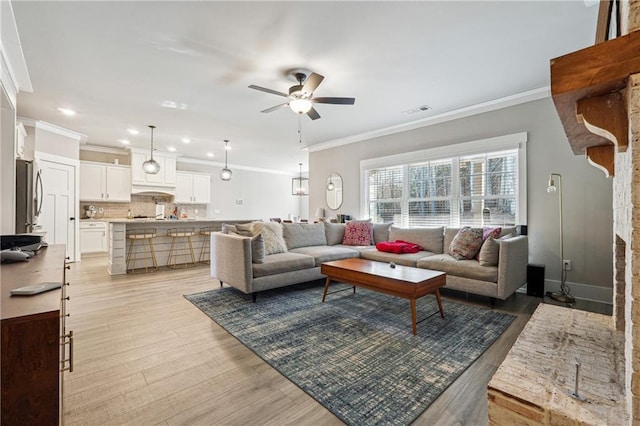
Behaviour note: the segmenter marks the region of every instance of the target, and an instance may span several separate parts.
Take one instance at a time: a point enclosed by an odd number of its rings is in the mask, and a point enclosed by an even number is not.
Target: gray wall
[[[546,189],[549,174],[554,171],[563,175],[564,231],[564,258],[572,260],[572,270],[568,274],[567,281],[575,296],[611,302],[613,225],[612,212],[612,180],[605,178],[602,172],[589,165],[584,156],[573,156],[551,98],[537,101],[422,128],[320,151],[309,153],[311,191],[308,208],[314,213],[317,207],[325,207],[328,216],[342,213],[360,217],[360,160],[493,137],[525,131],[528,135],[527,158],[527,191],[530,263],[546,265],[547,290],[554,290],[560,276],[558,197],[547,193]],[[344,179],[344,203],[338,211],[329,211],[325,202],[324,184],[330,172],[338,172]]]
[[[208,217],[221,220],[230,219],[238,220],[249,219],[257,219],[268,220],[272,217],[286,218],[289,213],[307,219],[306,206],[306,197],[291,196],[291,176],[258,171],[238,169],[229,164],[233,174],[231,181],[224,182],[219,177],[221,167],[215,167],[178,161],[177,170],[207,173],[211,175],[211,202],[207,210]],[[305,204],[300,206],[303,198]]]

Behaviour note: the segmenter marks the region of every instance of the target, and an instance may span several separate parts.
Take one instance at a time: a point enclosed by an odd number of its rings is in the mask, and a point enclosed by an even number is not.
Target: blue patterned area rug
[[[436,314],[418,324],[418,335],[412,335],[410,305],[408,300],[361,289],[354,295],[348,286],[332,284],[330,291],[335,291],[341,286],[349,290],[328,295],[326,303],[321,303],[323,286],[315,282],[258,293],[257,303],[253,303],[251,296],[228,287],[184,296],[191,302],[250,349],[346,423],[356,425],[394,424],[403,425],[411,423],[468,367],[507,329],[515,317],[483,308],[443,300],[445,319]],[[430,295],[417,300],[418,320],[438,311],[436,299]]]

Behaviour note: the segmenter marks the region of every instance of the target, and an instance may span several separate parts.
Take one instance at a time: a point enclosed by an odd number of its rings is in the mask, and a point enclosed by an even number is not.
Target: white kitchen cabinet
[[[146,186],[153,187],[167,187],[176,188],[176,158],[175,154],[159,152],[154,152],[154,160],[158,162],[160,166],[160,171],[156,174],[148,174],[144,173],[142,166],[144,162],[150,159],[150,155],[148,151],[140,150],[133,148],[131,150],[131,168],[132,166],[131,182],[134,187],[134,193],[139,192],[136,187],[142,187]]]
[[[206,204],[210,203],[210,193],[211,189],[210,176],[211,175],[185,172],[176,172],[176,190],[175,203],[188,204]]]
[[[80,223],[80,248],[81,254],[108,252],[107,222],[104,222],[84,221]]]
[[[102,163],[80,162],[80,201],[87,201],[129,202],[131,198],[131,169],[127,166],[114,165]]]

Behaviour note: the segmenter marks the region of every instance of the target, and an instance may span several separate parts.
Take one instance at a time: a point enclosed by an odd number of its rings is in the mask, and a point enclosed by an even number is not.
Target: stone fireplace
[[[562,308],[540,305],[489,385],[489,412],[491,424],[621,424],[640,425],[640,251],[635,250],[640,244],[640,0],[619,3],[621,12],[621,36],[605,41],[607,16],[602,12],[613,2],[601,1],[597,45],[551,60],[551,91],[557,111],[574,154],[586,156],[589,162],[613,179],[613,222],[612,260],[614,265],[613,288],[613,316],[609,317]],[[585,366],[583,391],[590,402],[586,405],[566,397],[571,367],[565,360],[575,353],[593,357]],[[554,319],[563,326],[562,331],[547,325]],[[528,361],[531,357],[540,359],[532,365]]]

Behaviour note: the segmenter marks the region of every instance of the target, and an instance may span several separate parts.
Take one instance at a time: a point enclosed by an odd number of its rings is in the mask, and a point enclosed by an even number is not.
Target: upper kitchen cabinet
[[[131,198],[131,170],[129,166],[114,165],[108,164],[82,161],[80,164],[80,175],[79,192],[81,201],[98,201],[121,202],[129,202]]]
[[[206,204],[210,203],[210,194],[211,190],[210,175],[204,174],[185,172],[180,171],[176,173],[177,177],[175,203],[190,204]]]
[[[148,174],[144,173],[142,166],[144,162],[150,159],[149,151],[144,150],[140,150],[133,148],[131,150],[131,165],[132,169],[131,180],[133,187],[133,193],[152,191],[156,188],[163,188],[162,191],[167,191],[174,192],[176,185],[176,158],[175,154],[159,152],[154,152],[154,160],[158,162],[160,166],[160,171],[156,174]]]

